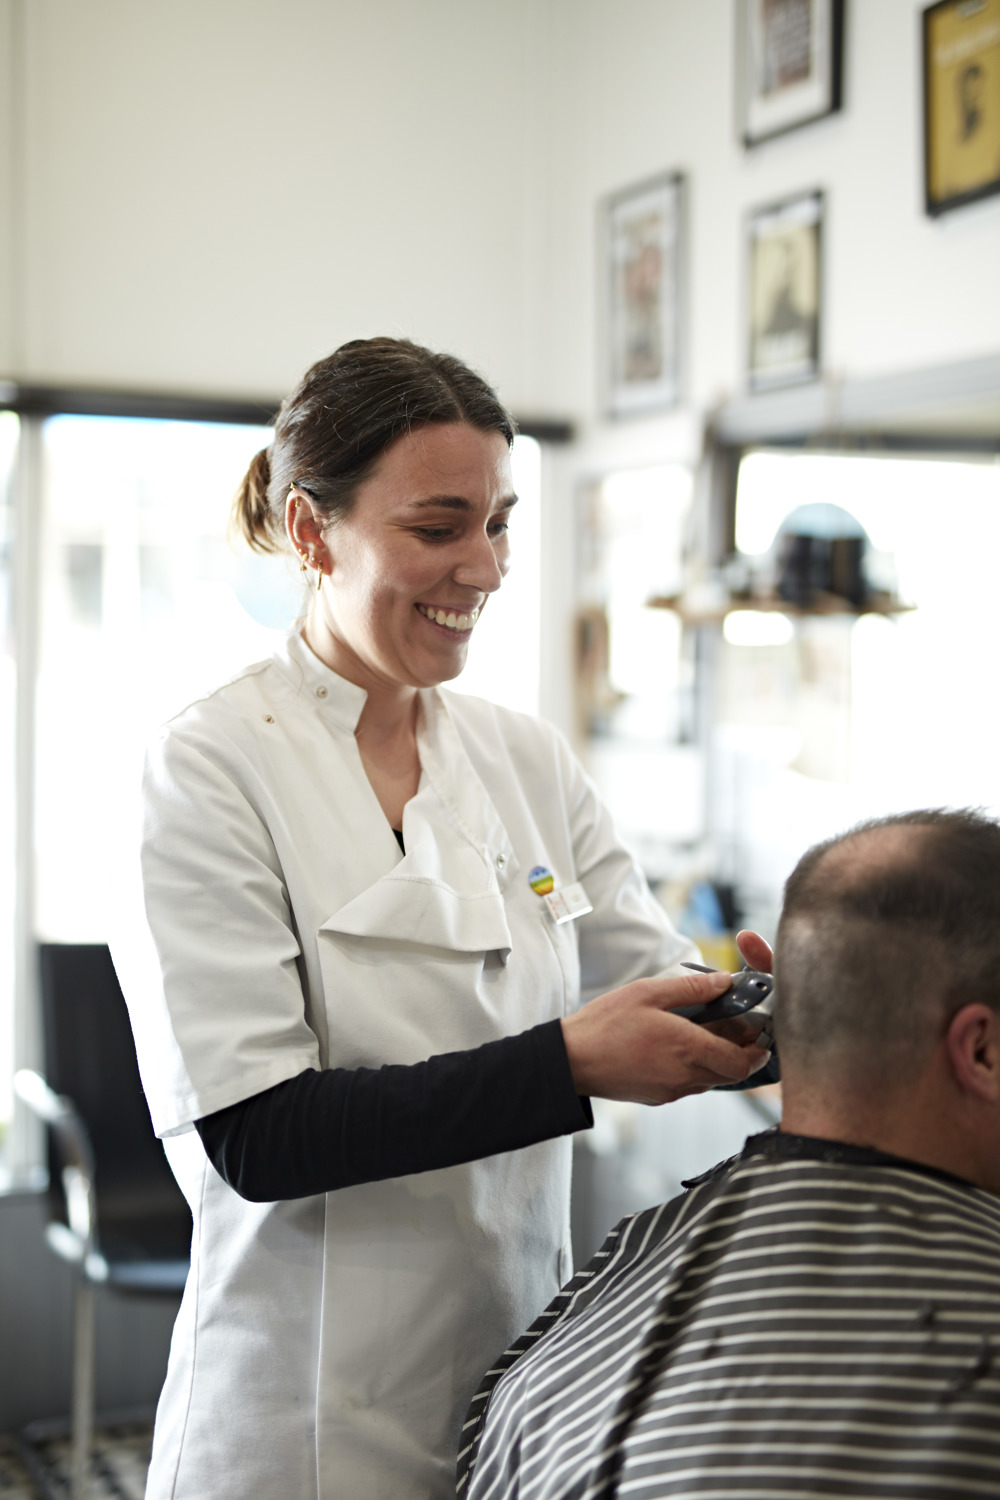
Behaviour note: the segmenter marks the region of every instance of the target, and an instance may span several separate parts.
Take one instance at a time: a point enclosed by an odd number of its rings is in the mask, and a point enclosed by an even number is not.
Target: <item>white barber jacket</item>
[[[414,1063],[439,1052],[470,1048],[569,1013],[583,1000],[633,978],[670,969],[695,951],[672,929],[628,853],[619,845],[595,791],[561,737],[540,721],[440,689],[421,692],[420,789],[404,809],[404,858],[365,775],[353,735],[366,695],[322,665],[296,635],[281,650],[168,724],[149,758],[145,782],[141,909],[114,947],[153,1120],[194,1216],[192,1267],[176,1326],[158,1416],[147,1500],[420,1500],[452,1494],[459,1425],[486,1365],[538,1314],[569,1274],[569,1141],[562,1138],[474,1163],[263,1206],[242,1200],[211,1167],[191,1122],[313,1068]],[[594,910],[557,926],[527,878],[537,864],[551,869],[557,887],[582,882]]]

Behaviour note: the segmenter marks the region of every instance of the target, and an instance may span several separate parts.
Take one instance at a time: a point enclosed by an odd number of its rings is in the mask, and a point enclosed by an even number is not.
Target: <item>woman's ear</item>
[[[1000,1103],[1000,1014],[987,1005],[978,1002],[965,1005],[953,1016],[946,1033],[945,1042],[954,1077],[962,1089],[985,1101]]]
[[[296,553],[304,559],[316,557],[322,547],[323,522],[308,495],[293,485],[289,490],[286,501],[285,518],[286,532]]]

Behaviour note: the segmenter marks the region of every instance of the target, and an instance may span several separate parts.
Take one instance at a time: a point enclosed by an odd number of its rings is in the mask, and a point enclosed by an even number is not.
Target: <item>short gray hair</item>
[[[906,1080],[961,1005],[978,1000],[1000,1011],[1000,824],[978,810],[927,809],[868,821],[807,851],[788,879],[776,945],[777,998],[775,1027],[782,1058],[814,1068],[851,1066],[853,1072]]]

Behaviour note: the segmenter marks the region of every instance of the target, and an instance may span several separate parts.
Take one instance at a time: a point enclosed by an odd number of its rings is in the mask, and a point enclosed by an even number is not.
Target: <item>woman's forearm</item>
[[[558,1020],[471,1050],[438,1055],[418,1064],[354,1069],[307,1070],[291,1079],[195,1122],[210,1160],[227,1183],[246,1200],[264,1202],[304,1197],[349,1186],[445,1167],[517,1149],[591,1125],[590,1104],[575,1091]]]

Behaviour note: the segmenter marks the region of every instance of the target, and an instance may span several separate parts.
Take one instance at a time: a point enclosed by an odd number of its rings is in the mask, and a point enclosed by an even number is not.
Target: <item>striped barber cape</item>
[[[949,1175],[871,1150],[774,1132],[750,1138],[740,1156],[718,1166],[670,1203],[622,1220],[590,1263],[485,1376],[464,1428],[458,1487],[463,1500],[553,1500],[697,1496],[701,1500],[808,1500],[825,1495],[930,1500],[1000,1496],[1000,1200]]]

